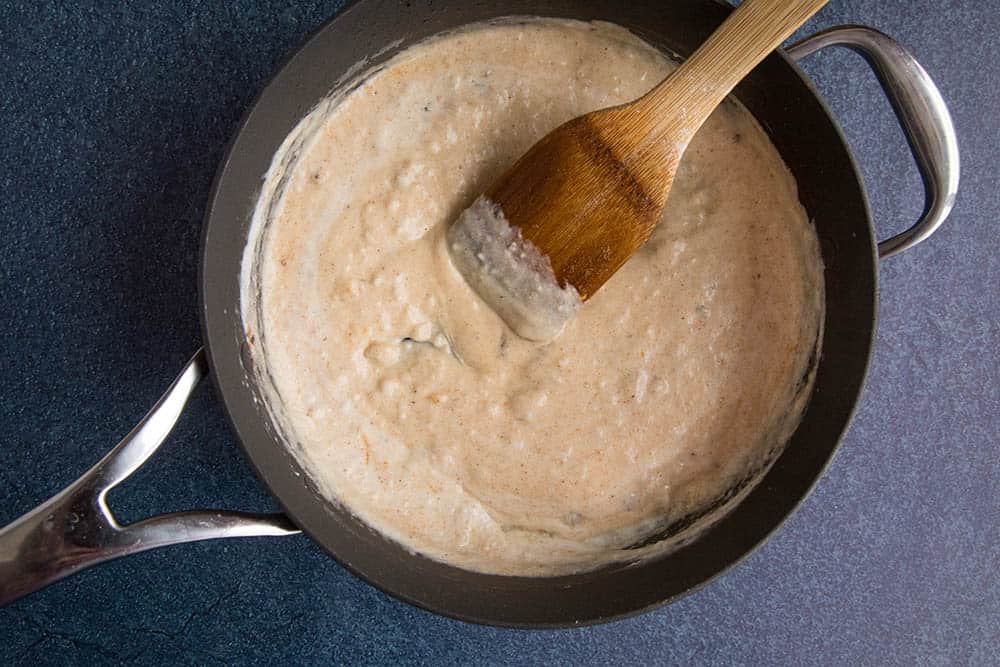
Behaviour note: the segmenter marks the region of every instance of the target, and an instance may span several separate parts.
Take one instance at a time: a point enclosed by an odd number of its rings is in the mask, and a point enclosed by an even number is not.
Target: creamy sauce
[[[691,142],[674,182],[664,219],[649,242],[545,345],[521,339],[470,288],[452,263],[444,236],[449,223],[539,138],[573,116],[636,98],[674,67],[662,54],[622,29],[604,24],[537,19],[472,26],[411,48],[318,106],[288,137],[266,177],[244,261],[242,310],[268,406],[304,467],[325,495],[408,548],[468,569],[509,574],[551,575],[662,553],[709,523],[719,512],[654,545],[629,548],[710,506],[735,504],[734,486],[756,476],[778,453],[797,424],[811,389],[810,363],[823,316],[822,270],[815,235],[798,200],[794,181],[763,132],[742,106],[725,102]]]

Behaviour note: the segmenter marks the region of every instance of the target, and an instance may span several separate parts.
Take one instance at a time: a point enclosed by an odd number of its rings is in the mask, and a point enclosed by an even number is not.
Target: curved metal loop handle
[[[959,184],[960,162],[956,134],[950,114],[938,89],[927,73],[911,54],[893,39],[876,30],[861,26],[840,26],[821,32],[795,43],[785,51],[792,59],[799,60],[829,46],[842,46],[853,50],[863,56],[878,78],[899,120],[918,166],[925,186],[926,200],[922,217],[909,229],[878,244],[879,256],[885,258],[912,248],[932,235],[945,220],[953,207]]]
[[[299,531],[284,514],[256,514],[226,511],[189,511],[156,516],[128,526],[120,526],[106,502],[107,493],[137,470],[161,445],[174,427],[195,387],[208,371],[204,351],[199,350],[170,387],[138,425],[113,449],[88,471],[58,494],[0,530],[0,606],[90,566],[112,559],[166,545],[217,538],[295,534]]]

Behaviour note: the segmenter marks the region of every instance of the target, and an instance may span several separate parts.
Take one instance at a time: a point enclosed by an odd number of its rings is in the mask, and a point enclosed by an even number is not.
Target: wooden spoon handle
[[[680,109],[687,125],[693,127],[692,135],[737,84],[760,62],[823,6],[829,0],[745,0],[689,59],[662,82],[637,102],[637,111],[650,113],[652,129],[648,139],[654,141],[665,133],[678,130],[676,120],[667,121],[661,126],[653,118],[666,119],[677,116]]]

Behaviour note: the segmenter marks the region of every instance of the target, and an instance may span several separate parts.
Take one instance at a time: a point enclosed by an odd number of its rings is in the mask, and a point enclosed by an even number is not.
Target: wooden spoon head
[[[631,109],[627,106],[597,112],[576,118],[557,128],[538,142],[493,185],[486,197],[500,206],[510,225],[521,229],[523,236],[549,257],[555,277],[562,286],[572,285],[584,301],[594,294],[635,252],[650,236],[661,216],[683,148],[663,143],[644,143],[627,132]]]

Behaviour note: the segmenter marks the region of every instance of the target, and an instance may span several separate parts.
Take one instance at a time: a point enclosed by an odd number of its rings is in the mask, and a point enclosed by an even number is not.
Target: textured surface
[[[811,497],[771,541],[729,575],[679,603],[635,619],[591,629],[555,632],[520,632],[476,627],[430,615],[389,598],[350,576],[303,537],[204,543],[155,551],[92,569],[0,611],[0,663],[110,664],[136,657],[144,663],[208,664],[244,662],[636,662],[826,664],[990,664],[1000,650],[1000,388],[1000,259],[994,253],[1000,204],[994,173],[1000,74],[983,37],[1000,33],[1000,19],[988,3],[937,0],[885,3],[874,0],[834,0],[810,25],[810,30],[847,21],[875,25],[913,50],[939,84],[958,124],[963,156],[963,183],[956,212],[933,240],[882,265],[881,323],[872,373],[860,410],[839,454]],[[102,455],[149,407],[200,342],[195,303],[199,226],[215,165],[241,113],[282,55],[339,8],[340,2],[283,3],[261,0],[227,4],[181,0],[173,3],[0,3],[0,300],[4,336],[0,359],[0,525],[55,492]],[[266,509],[271,505],[240,453],[210,389],[202,389],[167,447],[111,499],[123,521],[169,509],[208,506]],[[816,55],[805,65],[843,125],[864,169],[881,235],[900,229],[920,212],[920,181],[887,105],[860,59],[844,51]]]

